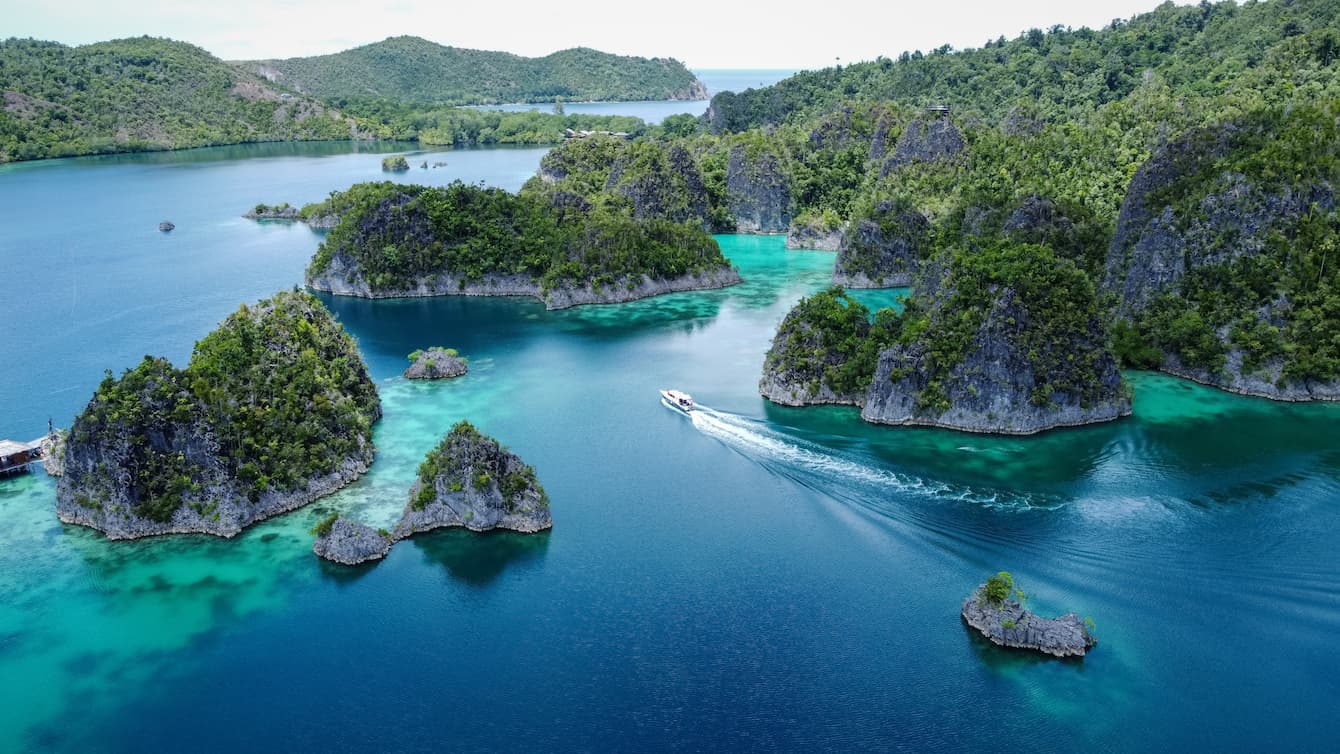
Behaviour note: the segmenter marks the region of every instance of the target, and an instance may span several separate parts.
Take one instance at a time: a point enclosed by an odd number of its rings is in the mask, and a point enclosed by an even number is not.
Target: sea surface
[[[708,107],[709,100],[694,101],[667,100],[661,101],[626,102],[564,102],[564,112],[568,114],[613,115],[630,115],[638,117],[652,124],[658,124],[671,115],[687,113],[695,116],[702,115]],[[788,69],[701,69],[694,72],[707,88],[709,97],[724,91],[741,92],[750,88],[763,88],[791,75],[796,71]],[[552,103],[516,103],[510,104],[478,106],[478,109],[522,112],[527,111],[552,112]]]
[[[798,299],[828,285],[832,253],[785,250],[781,237],[718,237],[747,282],[730,289],[552,312],[527,299],[470,298],[388,301],[323,299],[358,341],[384,400],[373,471],[343,492],[225,539],[186,535],[119,543],[54,518],[54,481],[40,472],[0,482],[0,752],[587,750],[1228,751],[1333,751],[1340,728],[1340,405],[1287,405],[1229,395],[1156,374],[1132,372],[1136,416],[1111,424],[1017,439],[866,425],[853,409],[772,407],[756,394],[762,359],[778,322]],[[184,363],[194,343],[238,305],[296,285],[320,237],[301,226],[240,219],[254,202],[309,202],[356,181],[381,179],[378,149],[332,144],[248,146],[151,155],[75,159],[0,167],[0,312],[0,437],[27,439],[74,418],[107,368],[119,374],[148,352]],[[311,526],[334,510],[379,527],[397,520],[419,461],[456,420],[467,418],[534,465],[553,502],[554,530],[534,536],[443,531],[399,543],[383,563],[353,569],[313,557]],[[1092,616],[1100,644],[1082,661],[1054,661],[992,647],[961,624],[959,603],[980,581],[1010,569],[1038,613]],[[515,189],[536,169],[542,149],[428,153],[449,166],[393,177],[434,184],[458,179]],[[408,351],[434,344],[455,347],[471,359],[466,377],[432,384],[401,379]],[[707,408],[689,418],[661,406],[656,390],[687,389]],[[870,305],[895,305],[899,291],[862,292]]]

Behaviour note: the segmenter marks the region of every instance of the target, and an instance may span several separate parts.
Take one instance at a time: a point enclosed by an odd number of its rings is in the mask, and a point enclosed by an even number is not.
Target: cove
[[[456,298],[380,301],[322,298],[357,339],[384,401],[373,471],[338,495],[248,529],[237,538],[171,537],[123,543],[54,520],[54,483],[40,473],[0,483],[0,748],[9,751],[315,750],[852,749],[968,750],[1026,746],[1040,750],[1325,749],[1336,734],[1340,568],[1340,406],[1278,404],[1221,393],[1160,375],[1134,372],[1135,417],[1110,424],[1017,439],[866,425],[851,408],[778,408],[760,400],[755,386],[771,333],[795,301],[828,285],[832,253],[784,250],[781,237],[718,237],[747,282],[735,288],[552,312],[529,300]],[[106,367],[118,372],[148,352],[179,360],[235,305],[296,284],[318,238],[303,227],[251,223],[236,217],[254,201],[310,201],[356,180],[380,180],[377,153],[258,153],[154,155],[0,167],[0,199],[19,210],[2,245],[5,305],[51,313],[0,342],[9,370],[0,435],[25,435],[78,412]],[[464,417],[532,463],[553,500],[554,530],[534,537],[438,532],[401,543],[376,567],[348,569],[314,558],[308,528],[332,511],[381,527],[398,516],[422,454]],[[1011,569],[1037,612],[1092,615],[1100,644],[1081,662],[1050,662],[992,647],[960,624],[960,599],[999,568]],[[534,170],[539,149],[443,153],[455,176],[513,188]],[[428,345],[452,346],[471,358],[469,375],[441,384],[402,380],[406,353]],[[681,387],[710,409],[691,420],[659,405],[657,388]],[[861,292],[867,305],[894,303],[892,291]],[[154,229],[166,217],[179,227],[166,238]]]

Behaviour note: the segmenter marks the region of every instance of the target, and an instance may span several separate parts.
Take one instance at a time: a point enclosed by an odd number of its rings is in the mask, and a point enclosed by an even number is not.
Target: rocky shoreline
[[[430,280],[421,280],[416,287],[374,291],[355,266],[341,255],[336,255],[321,274],[309,277],[306,283],[309,288],[337,295],[374,299],[411,298],[446,296],[516,296],[537,298],[551,311],[582,305],[623,303],[668,293],[718,289],[738,284],[743,281],[736,269],[728,268],[687,274],[676,278],[654,280],[645,276],[630,287],[626,278],[597,290],[594,286],[567,286],[546,290],[535,278],[524,275],[487,275],[469,283],[459,276],[447,273]]]
[[[987,597],[987,584],[983,584],[962,604],[961,615],[964,622],[994,644],[1002,647],[1031,650],[1058,658],[1083,657],[1097,642],[1082,619],[1076,613],[1069,613],[1058,618],[1042,618],[1023,608],[1020,602],[1007,598],[997,603]]]
[[[58,485],[57,516],[62,523],[86,526],[103,532],[109,540],[127,540],[160,535],[202,533],[231,539],[250,525],[305,506],[316,500],[334,493],[355,481],[369,470],[371,452],[365,457],[349,458],[333,473],[310,480],[303,490],[282,492],[272,490],[261,494],[259,502],[252,504],[231,490],[215,489],[223,495],[210,500],[214,508],[184,505],[177,510],[170,521],[158,522],[133,515],[126,504],[92,508],[78,504],[73,494],[63,494]]]
[[[330,561],[350,566],[381,559],[387,555],[395,541],[389,534],[373,529],[369,526],[340,517],[336,517],[319,523],[316,531],[319,535],[313,545],[313,552],[320,557]]]

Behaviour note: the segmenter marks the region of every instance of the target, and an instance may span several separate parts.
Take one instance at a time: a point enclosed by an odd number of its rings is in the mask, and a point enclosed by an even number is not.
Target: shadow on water
[[[423,554],[425,561],[443,566],[453,578],[471,586],[483,587],[494,581],[506,570],[515,564],[543,560],[549,545],[550,531],[529,534],[501,531],[478,533],[459,528],[448,528],[414,536],[410,541]]]

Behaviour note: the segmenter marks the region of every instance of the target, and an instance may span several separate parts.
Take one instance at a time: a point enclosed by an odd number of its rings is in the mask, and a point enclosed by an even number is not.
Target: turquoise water
[[[785,250],[779,237],[720,237],[747,282],[731,289],[550,313],[527,299],[448,299],[375,302],[325,298],[359,343],[384,398],[373,471],[343,492],[226,541],[200,536],[118,543],[54,520],[52,481],[39,473],[0,484],[0,751],[30,751],[854,749],[1107,751],[1331,749],[1337,732],[1340,624],[1340,406],[1291,406],[1232,396],[1155,374],[1133,373],[1137,416],[1112,424],[1021,439],[866,426],[852,409],[771,407],[757,396],[758,371],[774,327],[798,298],[827,285],[832,254]],[[304,228],[246,223],[235,216],[257,199],[305,201],[378,172],[377,154],[275,147],[0,167],[0,207],[19,207],[0,242],[5,310],[47,311],[21,330],[0,333],[0,359],[6,366],[0,436],[29,436],[74,415],[107,367],[119,371],[150,351],[177,359],[237,304],[295,284],[317,238]],[[333,510],[382,526],[398,517],[421,455],[458,419],[467,418],[533,463],[553,502],[555,529],[537,537],[442,532],[401,543],[375,568],[324,565],[311,554],[310,526]],[[999,650],[972,636],[958,620],[958,602],[988,573],[1011,569],[1039,611],[1093,616],[1101,644],[1082,662],[1054,662]],[[536,166],[540,150],[446,153],[458,177],[514,187]],[[470,356],[470,374],[429,385],[400,379],[408,351],[440,343]],[[668,385],[690,390],[707,408],[691,420],[661,407],[654,391]],[[862,294],[867,304],[893,303],[896,291]],[[165,216],[179,224],[166,238],[152,228]]]

